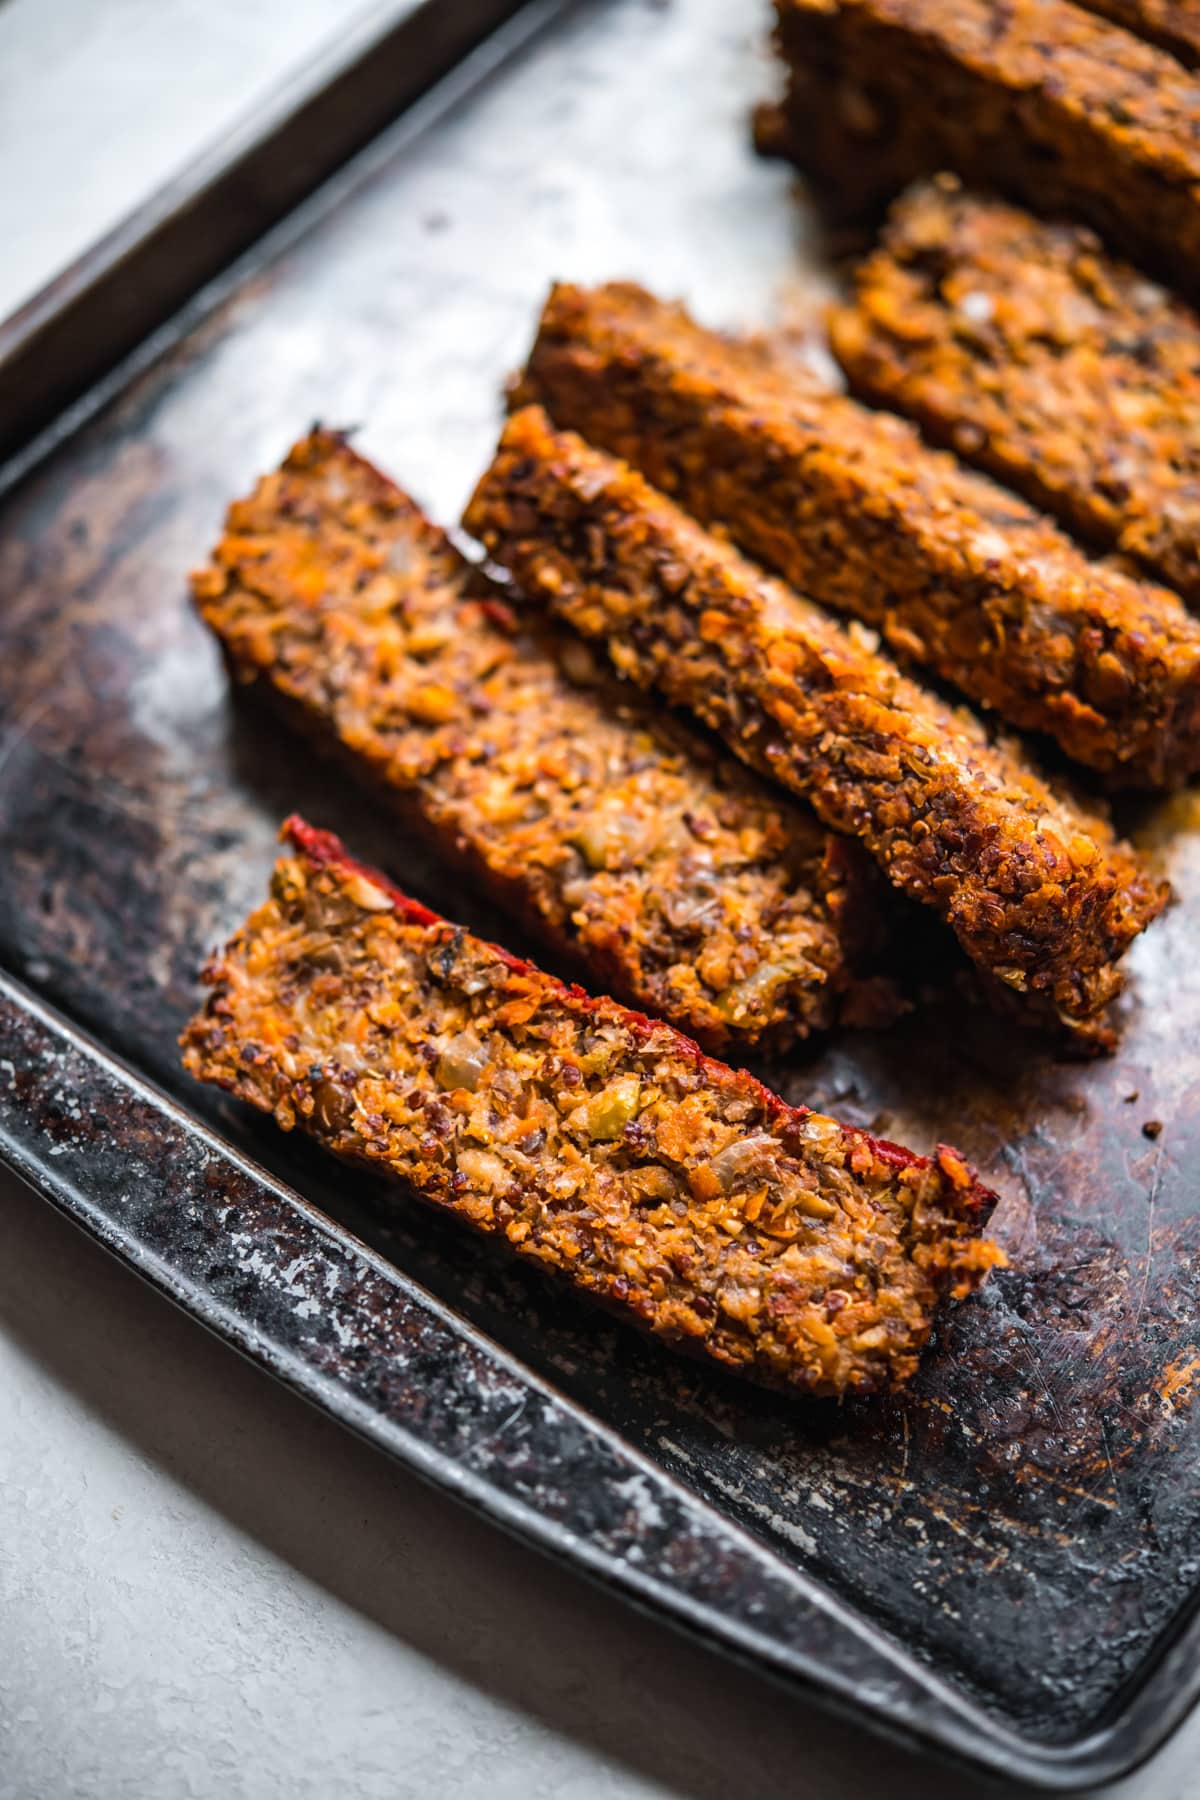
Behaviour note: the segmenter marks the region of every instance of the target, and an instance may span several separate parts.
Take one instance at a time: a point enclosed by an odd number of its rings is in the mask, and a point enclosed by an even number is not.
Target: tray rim
[[[270,86],[260,99],[6,317],[0,315],[0,493],[4,493],[60,441],[125,385],[134,371],[195,324],[193,305],[224,272],[234,279],[244,258],[255,259],[275,226],[290,219],[341,170],[409,117],[427,94],[479,57],[504,59],[513,45],[539,29],[542,14],[558,15],[573,0],[369,0],[302,62]],[[220,302],[213,293],[202,310]]]
[[[131,1095],[147,1101],[275,1193],[314,1228],[364,1257],[444,1319],[464,1344],[482,1345],[527,1387],[554,1395],[591,1437],[615,1444],[623,1456],[744,1542],[750,1555],[785,1571],[825,1615],[835,1617],[887,1677],[910,1672],[928,1700],[924,1717],[878,1695],[847,1692],[824,1665],[755,1639],[753,1634],[531,1509],[507,1502],[494,1485],[342,1393],[335,1399],[329,1378],[293,1352],[280,1357],[247,1320],[238,1331],[203,1284],[171,1279],[159,1260],[140,1256],[137,1236],[103,1213],[99,1197],[65,1182],[50,1156],[17,1145],[0,1091],[0,1163],[124,1264],[226,1343],[321,1410],[478,1514],[662,1622],[859,1725],[969,1770],[988,1772],[1048,1793],[1076,1793],[1127,1778],[1159,1752],[1200,1700],[1200,1587],[1165,1630],[1098,1723],[1073,1738],[1045,1745],[998,1721],[912,1657],[902,1644],[807,1573],[790,1565],[432,1294],[251,1158],[0,964],[0,1016],[6,1005],[96,1062]],[[478,0],[492,21],[452,64],[417,86],[391,123],[375,124],[361,146],[339,141],[306,188],[280,212],[266,211],[253,237],[239,250],[222,249],[185,295],[164,294],[157,322],[21,440],[0,447],[0,499],[6,496],[248,280],[367,180],[375,167],[410,149],[440,117],[572,10],[579,0]],[[0,325],[0,384],[14,362],[40,350],[50,331],[75,322],[193,201],[220,195],[262,154],[276,154],[329,87],[358,76],[406,30],[439,8],[438,0],[377,0],[342,43],[310,60],[227,135],[237,142],[205,152]]]

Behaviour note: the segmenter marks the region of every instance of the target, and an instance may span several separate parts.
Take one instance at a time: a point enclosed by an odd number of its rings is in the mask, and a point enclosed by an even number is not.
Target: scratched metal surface
[[[377,1194],[180,1077],[173,1040],[194,1001],[198,963],[261,894],[279,819],[292,808],[332,826],[438,908],[515,943],[515,934],[378,819],[347,782],[231,693],[216,651],[188,608],[184,578],[215,536],[223,507],[316,418],[361,426],[358,442],[444,519],[453,520],[496,435],[501,380],[520,357],[549,278],[630,276],[686,298],[711,322],[758,326],[789,320],[824,288],[817,231],[779,168],[756,163],[747,146],[746,113],[767,79],[758,46],[766,19],[716,0],[613,0],[577,8],[449,113],[387,137],[217,307],[0,506],[0,960],[240,1146],[265,1162],[773,1552],[822,1581],[999,1721],[1046,1745],[1076,1741],[1114,1709],[1188,1607],[1200,1580],[1200,1440],[1191,1404],[1200,1381],[1200,1235],[1195,1180],[1200,1122],[1200,975],[1191,916],[1200,896],[1200,826],[1187,799],[1130,819],[1169,870],[1181,903],[1135,950],[1121,1054],[1099,1065],[1058,1064],[1035,1041],[948,1006],[876,1039],[845,1035],[773,1076],[788,1093],[922,1146],[946,1135],[974,1157],[1004,1196],[995,1224],[1014,1268],[948,1319],[913,1391],[901,1401],[805,1409],[740,1389],[616,1332],[441,1221]]]

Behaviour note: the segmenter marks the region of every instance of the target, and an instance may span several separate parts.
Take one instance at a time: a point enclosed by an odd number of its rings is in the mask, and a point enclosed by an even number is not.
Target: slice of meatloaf
[[[909,191],[892,209],[879,248],[858,267],[852,300],[830,313],[834,352],[856,392],[913,417],[926,437],[994,474],[1091,540],[1130,555],[1171,583],[1193,607],[1200,605],[1200,318],[1189,306],[1108,253],[1088,228],[1064,221],[1048,223],[1001,200],[963,190],[952,178],[944,177]]]
[[[911,1377],[941,1301],[969,1293],[1003,1257],[979,1235],[993,1200],[958,1154],[942,1146],[929,1161],[820,1114],[786,1105],[747,1074],[710,1060],[673,1028],[572,988],[436,917],[347,856],[335,838],[294,821],[267,900],[207,967],[208,1004],[183,1034],[185,1066],[345,1158],[382,1172],[670,1344],[772,1385],[815,1396],[883,1392]]]
[[[1100,817],[1051,789],[1015,746],[991,743],[977,721],[904,678],[855,628],[847,629],[717,540],[620,461],[553,427],[538,408],[514,414],[466,512],[466,524],[516,577],[523,592],[607,647],[621,672],[697,713],[746,761],[809,799],[822,820],[863,840],[896,886],[939,911],[979,967],[1016,993],[1047,1003],[1076,1028],[1088,1028],[1121,984],[1119,958],[1165,903],[1166,889]]]

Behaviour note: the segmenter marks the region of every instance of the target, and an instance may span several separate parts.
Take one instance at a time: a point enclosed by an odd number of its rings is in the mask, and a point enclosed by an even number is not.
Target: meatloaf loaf
[[[1015,726],[1052,734],[1069,756],[1125,786],[1176,786],[1200,766],[1200,627],[1175,592],[1088,557],[1051,520],[990,480],[923,442],[912,426],[839,394],[768,346],[730,342],[638,288],[619,283],[590,290],[560,285],[550,294],[519,396],[540,401],[557,421],[625,459],[707,524],[718,523],[746,549],[815,599],[866,621],[903,660],[922,664]]]
[[[852,303],[833,309],[830,324],[834,352],[857,392],[915,418],[925,435],[1003,479],[1087,537],[1128,554],[1165,577],[1194,606],[1200,603],[1200,316],[1130,266],[1108,255],[1090,229],[1066,222],[1047,223],[1000,200],[964,191],[951,177],[911,189],[893,208],[879,248],[858,268]]]
[[[335,838],[292,820],[268,899],[207,967],[208,1003],[182,1036],[187,1069],[318,1140],[336,1155],[380,1170],[668,1343],[770,1384],[804,1394],[872,1393],[896,1387],[913,1373],[939,1301],[966,1295],[1002,1257],[979,1233],[994,1200],[957,1153],[942,1146],[929,1161],[809,1110],[787,1106],[748,1075],[707,1059],[675,1029],[569,987],[433,915],[347,856]]]
[[[808,809],[750,776],[729,756],[634,694],[575,636],[555,629],[517,629],[511,612],[413,502],[330,431],[314,431],[230,513],[226,533],[194,585],[201,613],[219,636],[237,675],[281,695],[304,727],[341,751],[426,834],[535,930],[585,967],[594,984],[674,1021],[710,1046],[778,1047],[843,1018],[883,1023],[895,998],[884,981],[858,979],[859,967],[882,935],[884,886],[859,846],[824,829]]]
[[[992,744],[977,720],[919,688],[872,648],[860,627],[847,629],[713,537],[625,465],[551,425],[539,408],[529,407],[510,417],[497,454],[468,507],[464,523],[515,576],[525,594],[542,602],[588,636],[606,643],[620,671],[694,711],[748,762],[809,799],[826,824],[862,838],[897,887],[938,909],[976,964],[1011,990],[1049,1003],[1071,1026],[1088,1029],[1120,985],[1119,958],[1164,903],[1166,891],[1103,820],[1053,792],[1015,747]]]

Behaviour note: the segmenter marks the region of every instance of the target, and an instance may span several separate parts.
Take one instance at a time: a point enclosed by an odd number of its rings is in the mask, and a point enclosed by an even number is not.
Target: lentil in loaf
[[[1200,625],[1173,591],[1086,556],[1056,524],[992,481],[924,443],[911,425],[841,395],[766,345],[735,343],[696,324],[685,311],[626,283],[595,288],[555,287],[547,303],[519,396],[540,401],[557,421],[623,458],[705,523],[721,525],[746,551],[771,565],[798,589],[877,628],[901,660],[924,665],[1014,726],[1052,735],[1069,756],[1124,786],[1174,786],[1200,768]]]
[[[831,0],[776,0],[778,46],[787,67],[789,88],[781,106],[762,111],[758,132],[760,149],[787,156],[815,178],[818,197],[845,213],[872,211],[917,176],[949,168],[977,185],[996,188],[1042,212],[1079,216],[1126,252],[1194,290],[1200,289],[1200,114],[1193,75],[1169,54],[1062,0]]]
[[[523,919],[587,969],[595,984],[672,1020],[710,1046],[782,1046],[843,1018],[883,1024],[894,1010],[895,994],[881,979],[859,979],[860,967],[883,936],[883,884],[859,845],[826,831],[809,810],[746,773],[736,761],[620,684],[584,642],[556,628],[518,629],[510,610],[412,501],[333,432],[318,430],[297,444],[283,465],[234,506],[212,562],[193,579],[198,604],[242,680],[261,680],[401,807],[410,819]]]
[[[541,409],[529,407],[509,418],[494,462],[475,490],[464,520],[529,595],[608,648],[620,672],[690,708],[752,765],[804,796],[831,827],[861,837],[897,887],[938,910],[983,971],[1020,995],[1049,1003],[1066,1023],[1088,1032],[1120,985],[1119,958],[1165,903],[1166,889],[1103,820],[1052,791],[1015,747],[992,744],[977,720],[918,687],[869,645],[861,628],[845,628],[717,540],[625,465],[569,433],[554,431]]]
[[[345,1158],[397,1176],[417,1193],[671,1344],[776,1387],[817,1395],[882,1392],[911,1377],[940,1301],[968,1294],[1003,1257],[979,1235],[994,1200],[955,1151],[943,1147],[928,1161],[804,1108],[788,1107],[747,1074],[711,1061],[673,1028],[567,986],[434,916],[346,856],[337,840],[294,819],[266,901],[208,966],[209,1002],[183,1034],[185,1066]]]
[[[879,247],[858,267],[851,301],[832,310],[830,326],[834,351],[855,390],[914,418],[926,435],[1005,480],[1086,536],[1129,555],[1162,574],[1194,606],[1200,604],[1200,316],[1129,265],[1110,257],[1090,229],[1066,222],[1047,223],[1000,200],[964,191],[952,178],[943,177],[910,190],[893,208]]]

